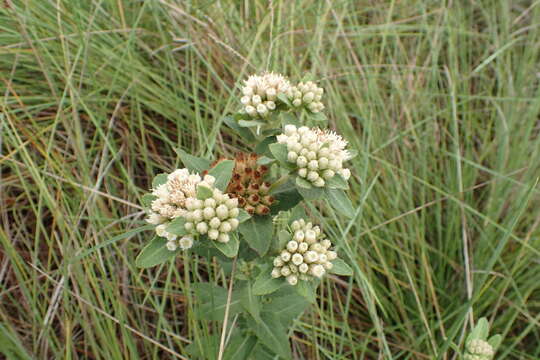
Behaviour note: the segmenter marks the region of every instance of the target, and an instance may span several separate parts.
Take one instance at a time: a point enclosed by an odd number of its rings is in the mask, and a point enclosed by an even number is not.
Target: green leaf
[[[345,180],[340,174],[336,174],[331,178],[326,180],[326,187],[334,189],[341,189],[345,190],[349,189],[349,186],[347,180]]]
[[[257,163],[259,165],[267,165],[272,163],[276,160],[271,158],[270,158],[266,156],[262,156],[258,158]]]
[[[288,359],[292,359],[288,337],[287,329],[282,325],[278,317],[270,313],[264,313],[262,316],[262,321],[257,323],[255,322],[248,322],[249,327],[251,328],[261,343],[283,358]]]
[[[186,235],[188,233],[185,228],[184,226],[186,222],[185,218],[181,217],[177,217],[168,224],[166,228],[166,231],[175,235],[180,236]]]
[[[339,189],[332,189],[326,188],[325,191],[328,198],[328,201],[333,208],[338,212],[347,217],[350,218],[354,217],[356,211],[351,202],[349,198],[343,190]]]
[[[277,98],[282,102],[290,107],[292,107],[292,105],[288,97],[283,93],[278,93]]]
[[[313,281],[307,281],[299,280],[297,284],[294,287],[297,291],[299,295],[300,295],[306,299],[311,303],[315,303],[316,301],[316,287],[318,284],[315,280]]]
[[[238,125],[241,127],[254,127],[261,126],[265,125],[265,123],[260,121],[250,120],[238,120]]]
[[[259,216],[255,215],[243,223],[239,227],[239,231],[242,235],[244,239],[252,249],[254,249],[261,257],[265,255],[269,248],[272,242],[273,226],[271,217],[267,216]]]
[[[197,188],[197,199],[201,200],[205,200],[213,196],[213,192],[209,187],[202,185],[198,185]]]
[[[324,113],[320,112],[315,113],[311,112],[309,112],[310,116],[311,119],[318,122],[323,122],[328,121],[328,119],[326,115]]]
[[[211,240],[214,246],[220,251],[227,257],[232,258],[236,256],[238,254],[239,244],[238,236],[234,232],[230,232],[232,233],[229,233],[230,238],[228,242],[226,243]]]
[[[182,162],[189,170],[197,172],[201,172],[208,169],[210,166],[210,161],[202,158],[191,155],[186,152],[181,148],[177,148],[176,151],[180,158]]]
[[[225,191],[230,181],[234,167],[235,163],[233,160],[221,160],[217,165],[210,169],[208,173],[216,179],[214,186],[220,190]]]
[[[278,279],[272,278],[270,274],[272,267],[270,266],[266,266],[262,268],[261,272],[255,281],[253,285],[253,295],[265,295],[270,294],[280,288],[284,283],[283,279]]]
[[[260,297],[256,296],[253,292],[252,287],[249,281],[244,287],[239,290],[238,296],[241,305],[257,322],[261,321],[260,314],[261,310]]]
[[[309,189],[304,188],[297,185],[297,189],[300,194],[304,199],[309,201],[312,200],[318,200],[324,197],[325,191],[324,193],[324,188],[317,187],[313,187]]]
[[[333,265],[331,270],[329,270],[329,272],[337,275],[346,276],[351,276],[353,275],[353,271],[349,266],[349,265],[345,263],[342,259],[337,258],[331,261],[332,265]]]
[[[276,160],[282,165],[287,167],[288,168],[293,168],[295,165],[289,162],[287,157],[288,153],[286,144],[274,143],[275,144],[270,144],[269,147],[270,151]]]
[[[239,223],[242,223],[251,218],[251,215],[244,210],[243,209],[239,209],[239,214],[237,218],[239,221]]]
[[[240,127],[237,123],[237,120],[232,116],[227,116],[223,118],[223,122],[228,126],[234,130],[239,135],[246,140],[246,141],[251,142],[255,141],[255,137],[253,135],[248,129]]]
[[[296,188],[295,184],[291,181],[287,181],[285,184],[272,191],[271,195],[275,198],[276,202],[271,206],[272,214],[275,214],[280,211],[285,211],[290,209],[297,205],[302,199],[302,197]]]
[[[257,338],[252,335],[247,335],[239,333],[232,336],[225,350],[224,360],[248,360],[257,342]]]
[[[198,305],[196,309],[198,314],[197,315],[202,319],[208,320],[223,321],[227,304],[228,293],[227,289],[211,283],[201,282],[191,284],[191,287],[195,293],[197,299]],[[242,311],[240,300],[236,297],[232,295],[229,307],[229,316],[232,316]]]
[[[286,230],[280,230],[278,234],[278,241],[274,244],[273,248],[275,252],[279,252],[284,249],[286,245],[292,238],[291,234]]]
[[[304,207],[300,204],[296,206],[291,210],[290,218],[289,216],[288,223],[289,225],[296,220],[303,219],[301,218],[306,219],[307,217]]]
[[[271,156],[270,150],[269,149],[269,145],[276,142],[276,136],[269,136],[264,139],[258,144],[254,147],[254,152],[259,155],[264,155]]]
[[[166,183],[168,178],[168,174],[164,173],[162,173],[155,176],[152,182],[152,188],[154,189],[158,187],[158,186]]]
[[[492,347],[494,351],[499,347],[502,341],[502,337],[500,334],[496,334],[498,335],[495,335],[490,338],[489,338],[488,342]]]
[[[135,264],[137,267],[144,268],[152,267],[160,264],[176,256],[179,252],[179,250],[173,251],[168,250],[166,247],[167,239],[159,237],[154,237],[149,244],[145,246],[135,260]]]
[[[475,339],[487,340],[487,339],[489,332],[489,324],[486,318],[482,316],[478,321],[476,325],[471,332],[468,338],[468,341]]]
[[[297,186],[297,187],[305,189],[311,189],[314,187],[310,182],[299,176],[297,176],[295,181]]]
[[[157,200],[157,196],[150,194],[146,193],[148,194],[143,195],[141,199],[141,204],[144,206],[142,207],[150,208],[152,203],[156,198]]]
[[[288,112],[283,112],[281,115],[282,119],[282,123],[283,127],[286,125],[291,124],[296,126],[299,127],[302,125],[301,122],[294,113]]]
[[[275,314],[280,320],[283,324],[287,326],[292,320],[302,314],[303,312],[310,303],[303,297],[291,292],[284,296],[277,297],[275,298],[271,298],[269,302],[263,305],[263,312],[269,312]]]

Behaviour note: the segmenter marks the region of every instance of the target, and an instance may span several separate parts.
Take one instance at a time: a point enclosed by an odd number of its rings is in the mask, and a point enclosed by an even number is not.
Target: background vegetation
[[[4,0],[0,6],[0,351],[8,358],[89,359],[155,359],[182,357],[188,344],[220,329],[215,323],[200,320],[194,310],[189,280],[205,278],[224,284],[225,279],[215,265],[179,257],[175,266],[137,270],[133,260],[151,234],[137,231],[126,237],[114,237],[142,224],[144,215],[138,203],[154,174],[178,167],[177,146],[203,156],[231,155],[244,145],[220,122],[223,115],[238,109],[238,82],[251,73],[270,69],[298,78],[311,71],[326,90],[326,103],[331,123],[361,154],[353,160],[352,194],[358,217],[349,222],[325,208],[310,208],[356,271],[353,278],[329,278],[321,285],[318,303],[295,322],[290,334],[293,351],[297,359],[456,359],[451,343],[461,344],[474,321],[487,315],[494,332],[505,336],[496,359],[540,359],[540,188],[537,183],[540,172],[540,1],[451,0],[447,1],[293,0],[258,1],[102,0]]]

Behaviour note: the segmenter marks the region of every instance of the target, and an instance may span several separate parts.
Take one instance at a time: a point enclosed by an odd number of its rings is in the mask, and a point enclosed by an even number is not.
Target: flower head
[[[494,355],[494,350],[492,346],[487,342],[483,340],[479,339],[473,339],[468,342],[466,346],[466,350],[465,359],[470,360],[491,360]]]
[[[274,267],[271,274],[273,278],[285,277],[288,283],[295,286],[300,279],[306,281],[315,278],[321,278],[326,272],[332,268],[332,260],[336,259],[337,255],[335,251],[330,250],[332,244],[328,239],[324,239],[324,235],[318,226],[314,226],[310,221],[306,223],[304,219],[300,219],[293,222],[291,226],[292,230],[291,239],[286,245],[279,255],[275,257],[273,263]]]
[[[286,125],[283,133],[277,136],[277,141],[282,144],[286,144],[288,152],[288,162],[295,163],[298,167],[298,175],[304,178],[317,187],[323,187],[327,180],[339,173],[346,181],[350,176],[350,169],[342,167],[344,162],[350,159],[350,153],[346,150],[347,142],[339,135],[332,131],[315,128],[310,129],[305,126],[298,128],[294,125]]]
[[[269,115],[276,108],[277,103],[281,101],[277,98],[280,94],[284,94],[286,97],[290,92],[291,86],[287,78],[282,75],[271,72],[266,72],[259,75],[251,75],[244,83],[242,90],[243,95],[241,101],[243,107],[243,111],[252,117],[258,117],[263,118]]]
[[[270,183],[263,181],[264,177],[269,170],[266,166],[257,164],[258,154],[252,154],[238,153],[235,158],[235,165],[231,180],[226,190],[231,197],[238,199],[238,205],[246,210],[249,214],[266,215],[270,212],[270,207],[275,201],[273,197],[269,195]]]
[[[289,92],[289,99],[294,107],[299,107],[303,106],[309,109],[312,113],[317,113],[323,110],[324,106],[321,101],[324,90],[323,88],[319,87],[312,81],[309,81],[305,83],[301,82],[297,85],[291,88]]]

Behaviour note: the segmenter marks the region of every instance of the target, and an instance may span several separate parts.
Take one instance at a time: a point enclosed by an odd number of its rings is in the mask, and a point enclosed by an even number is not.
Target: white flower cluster
[[[345,180],[349,180],[351,173],[349,169],[343,167],[343,162],[347,161],[351,157],[349,152],[345,149],[347,145],[347,141],[332,131],[316,128],[310,129],[304,126],[298,128],[294,125],[285,125],[284,133],[277,136],[278,143],[287,144],[288,156],[288,162],[295,163],[298,167],[298,175],[306,179],[317,187],[324,187],[325,181],[333,177],[336,173],[342,175]]]
[[[252,75],[246,80],[242,89],[243,97],[240,99],[243,106],[243,111],[252,117],[266,117],[271,111],[275,110],[279,94],[284,94],[286,97],[290,92],[291,86],[289,80],[280,74],[276,74],[272,72],[267,72],[260,75]]]
[[[494,355],[494,351],[491,345],[487,342],[483,340],[479,339],[474,339],[469,341],[466,347],[466,352],[465,357],[464,355],[465,360],[491,360]]]
[[[236,229],[239,223],[238,217],[239,213],[238,200],[230,198],[228,194],[224,194],[218,189],[214,188],[215,178],[210,175],[201,176],[195,173],[190,173],[188,169],[178,169],[167,176],[167,182],[153,189],[152,194],[157,197],[151,204],[151,211],[146,221],[151,224],[157,225],[155,230],[157,235],[168,239],[167,248],[173,252],[179,247],[184,250],[191,248],[194,240],[192,235],[187,235],[180,238],[166,230],[172,220],[179,217],[186,219],[185,228],[190,234],[207,234],[210,239],[225,242],[229,241],[229,232]],[[198,186],[205,186],[212,192],[212,196],[203,201],[196,198]]]
[[[286,248],[274,259],[273,263],[274,267],[271,273],[272,278],[286,277],[287,282],[291,285],[296,285],[299,280],[307,281],[314,277],[320,278],[325,274],[326,270],[330,270],[333,267],[331,261],[337,258],[337,252],[329,250],[332,245],[328,239],[323,239],[324,235],[318,226],[314,226],[310,221],[306,223],[304,219],[300,219],[293,222],[291,226],[293,231],[292,239],[286,244]]]
[[[307,107],[312,113],[317,113],[321,111],[325,108],[321,101],[324,90],[323,88],[319,87],[312,81],[309,81],[305,83],[302,82],[295,86],[291,88],[289,94],[289,98],[291,101],[293,106],[298,107],[303,105]]]
[[[206,234],[209,238],[226,244],[230,239],[229,233],[237,228],[239,224],[239,220],[237,218],[239,214],[238,199],[232,198],[227,194],[225,194],[218,189],[214,188],[212,196],[204,200],[205,201],[195,198],[186,199],[186,204],[187,212],[184,217],[186,218],[185,229],[190,232],[195,232],[199,234]]]

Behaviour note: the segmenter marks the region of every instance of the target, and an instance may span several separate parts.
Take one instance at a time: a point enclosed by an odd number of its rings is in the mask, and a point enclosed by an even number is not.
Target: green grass
[[[206,276],[224,285],[226,280],[215,265],[179,257],[175,265],[143,270],[134,268],[134,258],[150,237],[149,231],[117,236],[144,223],[139,201],[154,174],[180,165],[174,150],[178,146],[202,156],[230,155],[246,146],[220,122],[222,115],[238,110],[238,82],[251,73],[267,69],[282,72],[297,80],[308,71],[321,80],[331,123],[361,154],[353,160],[352,197],[358,216],[350,222],[325,208],[310,208],[316,217],[320,210],[324,228],[356,271],[352,279],[327,279],[320,288],[318,303],[293,324],[291,343],[297,359],[456,359],[451,343],[461,344],[476,320],[484,315],[504,338],[496,359],[540,359],[540,186],[540,3],[536,1],[344,1],[286,0],[233,2],[225,1],[6,0],[0,7],[0,352],[12,359],[161,359],[184,355],[186,345],[220,329],[195,317],[189,282]]]

